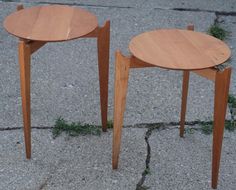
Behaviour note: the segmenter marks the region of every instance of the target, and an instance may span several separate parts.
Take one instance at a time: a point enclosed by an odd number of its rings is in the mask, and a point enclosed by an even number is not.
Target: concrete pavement
[[[53,126],[55,119],[60,116],[69,121],[78,121],[96,124],[100,124],[100,109],[97,65],[96,40],[90,39],[77,40],[68,42],[48,44],[32,56],[32,126],[40,128],[33,130],[32,138],[33,144],[33,153],[31,161],[25,160],[22,129],[8,130],[8,128],[22,127],[21,105],[18,62],[17,61],[17,39],[9,35],[0,24],[0,151],[0,190],[25,189],[35,190],[42,189],[82,189],[86,190],[101,189],[135,189],[145,168],[146,148],[144,138],[147,128],[139,128],[134,124],[179,121],[182,72],[156,69],[131,70],[125,117],[125,125],[134,125],[134,128],[125,128],[123,132],[122,147],[119,171],[111,171],[111,152],[112,130],[99,136],[88,136],[69,138],[64,135],[54,140],[49,129],[39,129],[44,126]],[[11,2],[0,1],[0,18],[1,24],[7,15],[14,11],[17,4],[23,3],[25,7],[50,3],[64,3],[85,8],[97,15],[101,26],[107,18],[111,20],[110,78],[109,85],[109,118],[112,118],[113,108],[114,51],[119,49],[128,56],[128,44],[133,35],[156,28],[184,28],[190,23],[194,23],[197,31],[206,31],[217,18],[224,28],[232,33],[226,41],[232,49],[233,55],[230,64],[235,68],[236,4],[235,0],[222,1],[218,0],[198,1],[168,1],[158,0],[104,1],[49,0],[41,1],[18,0]],[[150,140],[152,151],[150,166],[151,174],[147,176],[144,184],[152,189],[175,189],[179,190],[210,189],[211,165],[211,144],[212,136],[206,136],[197,131],[192,134],[186,134],[186,139],[179,139],[177,126],[170,126],[169,128],[159,131],[153,131]],[[190,80],[187,121],[212,120],[214,87],[212,83],[193,74]],[[227,132],[225,135],[218,189],[233,190],[236,185],[235,151],[235,133]],[[233,70],[231,89],[231,93],[236,95],[235,75]]]

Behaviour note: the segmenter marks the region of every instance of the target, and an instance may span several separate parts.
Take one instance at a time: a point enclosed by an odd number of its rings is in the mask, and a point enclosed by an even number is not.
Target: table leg
[[[112,165],[113,169],[117,169],[118,167],[118,161],[119,157],[121,140],[121,136],[123,124],[123,119],[125,108],[128,83],[129,71],[130,66],[130,62],[129,58],[124,57],[120,52],[116,52],[115,71],[115,76],[114,103],[114,118],[113,139],[113,144],[112,161]]]
[[[180,128],[180,137],[183,137],[184,133],[185,118],[186,114],[187,100],[188,92],[189,80],[189,76],[190,72],[188,71],[183,71],[183,77],[182,92],[182,96],[181,111]],[[191,24],[187,26],[187,30],[195,31],[194,30],[194,26],[195,25]]]
[[[20,71],[21,90],[22,102],[22,111],[23,115],[24,131],[25,144],[26,154],[26,158],[29,159],[31,158],[31,122],[30,103],[30,61],[31,57],[30,50],[30,46],[25,43],[27,42],[21,41],[20,40],[18,47]]]
[[[97,43],[98,49],[98,63],[99,73],[100,93],[100,98],[101,112],[102,124],[102,128],[104,132],[107,130],[107,122],[108,102],[108,91],[109,71],[109,59],[110,39],[110,21],[107,21],[103,27],[99,28]]]
[[[212,163],[212,188],[216,189],[217,187],[218,176],[219,170],[221,153],[223,136],[224,132],[224,128],[225,118],[227,106],[228,93],[229,89],[231,72],[231,68],[227,68],[222,72],[218,72],[216,73],[215,84],[215,90],[214,111],[214,123],[213,138],[213,142]]]
[[[184,133],[185,117],[186,113],[187,101],[188,92],[189,80],[189,76],[190,72],[188,71],[183,71],[183,75],[182,92],[182,98],[181,111],[180,128],[180,137],[183,137]]]

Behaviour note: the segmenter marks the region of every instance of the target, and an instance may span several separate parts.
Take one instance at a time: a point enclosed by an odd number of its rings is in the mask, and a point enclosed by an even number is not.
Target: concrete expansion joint
[[[236,16],[236,11],[219,11],[213,10],[201,9],[195,8],[197,9],[193,8],[171,8],[167,10],[171,10],[182,11],[197,12],[201,12],[214,13],[218,16]],[[160,9],[162,8],[158,8],[156,9]]]
[[[150,129],[155,128],[153,129],[158,128],[159,130],[172,129],[177,129],[180,124],[180,122],[170,121],[172,122],[166,122],[148,123],[140,123],[132,125],[124,125],[123,128],[152,128]],[[192,126],[199,125],[203,123],[209,123],[213,121],[206,121],[196,120],[194,121],[189,121],[185,122],[185,125],[188,126]],[[0,132],[3,131],[8,131],[21,130],[24,128],[22,127],[9,127],[5,128],[0,128]],[[54,126],[32,126],[31,129],[45,130],[49,129],[53,129]],[[97,125],[97,127],[102,127],[99,125]],[[229,120],[224,120],[227,121]],[[197,127],[196,128],[197,130]]]
[[[9,127],[5,128],[0,128],[0,132],[3,131],[10,131],[19,130],[23,130],[23,127]],[[41,130],[47,129],[51,129],[54,127],[50,126],[32,126],[31,129],[43,129]]]
[[[122,127],[124,128],[158,128],[159,130],[172,129],[177,129],[180,124],[180,122],[176,122],[172,121],[173,122],[167,122],[149,123],[142,123],[131,125],[126,125]],[[193,126],[201,124],[205,122],[212,122],[210,121],[206,121],[196,120],[194,121],[189,121],[185,122],[185,125],[188,126]],[[0,132],[3,131],[8,131],[21,130],[24,128],[22,127],[9,127],[5,128],[0,128]],[[42,130],[53,129],[54,126],[32,126],[31,129],[35,129]],[[102,127],[98,125],[97,125],[97,127]],[[171,128],[168,128],[169,127]]]
[[[217,17],[218,16],[236,16],[236,11],[221,11],[204,9],[194,8],[182,8],[174,7],[176,8],[166,7],[155,7],[154,10],[156,9],[161,10],[166,10],[181,11],[198,12],[202,12],[215,13]],[[133,8],[135,9],[139,9],[139,8],[131,6],[126,6],[108,5],[94,5],[85,3],[81,3],[73,2],[69,3],[65,2],[65,3],[56,2],[52,2],[45,0],[47,1],[42,1],[34,3],[35,4],[54,4],[74,6],[92,7],[99,8],[114,8],[129,9]],[[29,3],[27,2],[21,1],[21,2],[18,0],[9,0],[9,2],[14,3]],[[8,2],[8,0],[0,0],[0,2]]]
[[[215,12],[215,15],[214,24],[219,24],[221,22],[219,20],[221,15],[220,15]]]

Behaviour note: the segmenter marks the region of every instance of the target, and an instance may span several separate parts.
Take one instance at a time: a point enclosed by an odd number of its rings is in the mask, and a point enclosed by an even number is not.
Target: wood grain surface
[[[48,6],[40,6],[29,8],[23,9],[12,14],[7,17],[4,22],[4,26],[7,31],[12,34],[20,38],[36,41],[54,42],[57,41],[64,41],[73,39],[78,38],[91,32],[98,26],[98,24],[96,16],[89,12],[80,8],[67,6],[63,5],[50,5]]]
[[[190,31],[186,30],[172,29],[162,29],[153,31],[146,32],[134,37],[131,41],[129,45],[130,52],[136,57],[141,60],[148,63],[164,68],[178,70],[194,70],[207,68],[215,66],[224,63],[230,56],[231,52],[227,45],[223,42],[211,36],[198,32]]]

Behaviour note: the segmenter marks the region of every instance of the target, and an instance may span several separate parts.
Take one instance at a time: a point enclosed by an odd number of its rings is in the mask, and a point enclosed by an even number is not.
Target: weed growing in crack
[[[201,122],[200,124],[202,133],[208,135],[212,133],[213,131],[213,122],[212,121],[210,122]]]
[[[70,136],[88,135],[99,135],[101,134],[101,130],[100,127],[94,125],[86,124],[81,124],[80,122],[76,123],[72,122],[73,123],[67,123],[63,118],[59,117],[56,121],[54,126],[52,130],[53,138],[55,138],[59,136],[62,132],[64,132]]]
[[[112,129],[113,127],[113,120],[109,119],[107,122],[107,127],[108,129]]]
[[[143,185],[147,175],[151,173],[150,171],[150,167],[149,164],[150,166],[151,154],[151,148],[149,142],[149,138],[151,135],[153,131],[153,130],[158,129],[162,126],[164,125],[161,124],[159,125],[153,126],[148,129],[145,135],[145,141],[147,145],[147,154],[145,163],[146,165],[145,169],[142,173],[142,177],[141,178],[137,184],[136,186],[136,190],[146,190],[151,188],[149,187],[148,187],[144,185]]]
[[[210,122],[202,122],[200,123],[201,129],[202,132],[207,135],[211,134],[213,131],[213,123],[212,121]],[[225,123],[225,129],[232,132],[233,131],[236,129],[236,121],[226,120]]]
[[[233,121],[228,121],[228,119],[225,123],[225,128],[229,131],[234,131],[236,128],[236,123],[233,119]]]
[[[218,24],[216,23],[212,25],[211,25],[207,32],[209,34],[221,40],[223,40],[228,36],[228,32]]]
[[[236,98],[233,96],[235,95],[229,94],[228,99],[228,104],[231,116],[231,120],[230,121],[226,121],[225,124],[225,128],[229,130],[230,131],[234,131],[236,127],[235,114],[236,116]]]
[[[235,99],[234,95],[230,94],[228,96],[228,101],[229,107],[236,108],[236,97]]]
[[[229,131],[234,131],[236,128],[236,122],[234,117],[236,114],[236,98],[231,94],[229,94],[228,99],[228,104],[231,115],[231,119],[230,120],[226,120],[225,123],[225,129]],[[213,131],[213,122],[211,121],[207,121],[209,122],[200,122],[201,129],[204,134],[208,134],[207,135],[212,133]]]
[[[194,129],[192,128],[187,128],[183,131],[186,133],[190,134],[194,134]]]
[[[150,175],[151,173],[151,172],[149,167],[144,170],[145,175]]]

